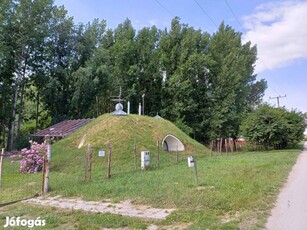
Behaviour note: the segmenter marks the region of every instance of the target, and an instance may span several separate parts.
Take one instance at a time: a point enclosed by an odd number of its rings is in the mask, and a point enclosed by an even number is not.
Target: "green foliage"
[[[300,142],[303,138],[303,133],[306,127],[305,118],[303,114],[299,112],[295,111],[290,111],[290,112],[283,108],[274,108],[268,105],[263,105],[253,111],[252,113],[248,114],[241,127],[242,135],[250,141],[253,142],[264,145],[266,147],[270,146],[276,148],[285,148],[289,146],[294,146]]]
[[[49,115],[54,123],[66,119],[93,117],[112,111],[114,106],[110,101],[110,97],[117,95],[121,86],[123,99],[131,102],[131,112],[136,114],[144,93],[145,114],[152,116],[159,114],[174,122],[196,139],[203,142],[217,138],[237,137],[241,121],[245,111],[250,111],[260,103],[267,83],[263,80],[257,81],[254,68],[258,49],[249,42],[243,45],[240,33],[223,23],[213,35],[182,23],[177,16],[171,22],[170,29],[160,30],[154,26],[136,31],[129,18],[112,30],[107,28],[106,21],[96,19],[89,23],[76,25],[63,6],[58,8],[51,0],[23,1],[3,0],[1,4],[0,31],[0,82],[2,107],[0,115],[2,120],[1,137],[4,143],[4,133],[13,131],[29,120],[35,120],[35,129],[42,128],[41,124]],[[32,101],[35,109],[30,115],[26,109],[28,101]],[[13,124],[18,119],[18,125]]]
[[[175,18],[172,22],[172,26],[169,32],[165,31],[162,35],[160,45],[160,52],[163,69],[166,71],[167,76],[164,89],[163,106],[162,115],[179,124],[181,129],[192,128],[191,133],[197,140],[205,141],[219,137],[237,137],[240,123],[245,111],[249,110],[260,102],[267,84],[264,80],[256,81],[256,75],[253,74],[257,51],[255,46],[252,48],[250,43],[242,44],[241,39],[241,34],[234,31],[231,27],[226,26],[222,23],[218,31],[211,36],[184,24],[181,24],[179,18]]]

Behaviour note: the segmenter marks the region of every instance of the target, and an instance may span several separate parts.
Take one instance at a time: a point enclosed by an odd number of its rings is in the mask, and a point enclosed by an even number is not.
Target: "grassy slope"
[[[96,119],[70,136],[53,145],[53,170],[61,172],[69,172],[69,174],[80,173],[80,167],[84,176],[84,159],[88,142],[93,148],[93,171],[94,175],[98,169],[101,173],[101,165],[105,164],[107,157],[101,158],[98,157],[98,149],[105,150],[108,154],[108,149],[104,146],[107,142],[112,145],[112,173],[119,173],[134,171],[134,142],[136,142],[137,158],[137,166],[140,167],[140,153],[144,150],[150,150],[152,165],[156,165],[157,145],[159,139],[160,145],[161,160],[159,164],[164,165],[171,162],[174,157],[175,153],[167,153],[162,149],[161,144],[163,137],[169,133],[173,134],[181,140],[185,146],[186,151],[179,154],[183,157],[191,154],[204,155],[208,155],[209,150],[191,138],[167,120],[161,119],[155,119],[150,117],[133,115],[127,116],[114,116],[107,114]],[[87,134],[86,140],[82,149],[76,149],[84,134]]]
[[[85,144],[90,143],[92,146],[99,147],[103,146],[107,142],[111,143],[116,154],[117,155],[121,155],[131,153],[134,143],[134,138],[141,147],[143,149],[154,151],[156,150],[156,144],[157,140],[162,141],[163,137],[169,133],[173,134],[181,140],[185,146],[188,153],[189,152],[194,151],[205,152],[207,149],[197,142],[192,139],[170,122],[164,119],[156,119],[151,117],[134,115],[124,116],[115,116],[108,114],[99,117],[62,141],[57,144],[57,145],[66,147],[65,150],[75,150],[84,134],[87,134],[87,136]]]

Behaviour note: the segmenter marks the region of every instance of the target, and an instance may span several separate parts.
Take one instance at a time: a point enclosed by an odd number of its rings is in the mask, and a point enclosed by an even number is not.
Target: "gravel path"
[[[86,201],[78,199],[70,199],[62,198],[59,196],[55,197],[42,197],[34,198],[24,201],[28,203],[33,203],[60,208],[68,209],[81,210],[89,212],[104,213],[108,213],[117,214],[125,216],[135,217],[149,219],[159,219],[157,220],[165,219],[170,213],[176,209],[163,209],[151,208],[150,206],[140,205],[136,205],[132,204],[129,200],[117,203],[113,203],[108,201],[99,202],[101,201]]]
[[[268,219],[265,229],[270,230],[307,230],[307,142],[305,142],[304,147],[304,151],[302,151],[298,157],[295,165],[294,165],[286,183],[278,197],[276,205],[271,211],[271,215]]]

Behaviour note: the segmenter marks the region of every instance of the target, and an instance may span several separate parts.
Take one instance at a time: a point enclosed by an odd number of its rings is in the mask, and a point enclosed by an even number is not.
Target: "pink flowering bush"
[[[19,170],[19,172],[24,173],[36,173],[42,170],[44,159],[44,155],[47,151],[47,147],[44,143],[40,144],[39,143],[30,141],[31,146],[28,150],[27,148],[22,149],[18,157],[21,158]]]

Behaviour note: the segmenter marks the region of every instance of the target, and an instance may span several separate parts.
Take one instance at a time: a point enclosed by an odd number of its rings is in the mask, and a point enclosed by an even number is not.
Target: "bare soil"
[[[34,203],[58,208],[80,210],[89,212],[118,214],[120,215],[140,218],[162,220],[172,213],[176,209],[163,209],[153,208],[149,206],[143,205],[138,205],[132,204],[131,200],[122,201],[118,203],[113,203],[109,200],[105,201],[86,201],[79,199],[70,199],[62,198],[59,196],[54,197],[40,197],[34,198],[24,201],[28,203]]]

